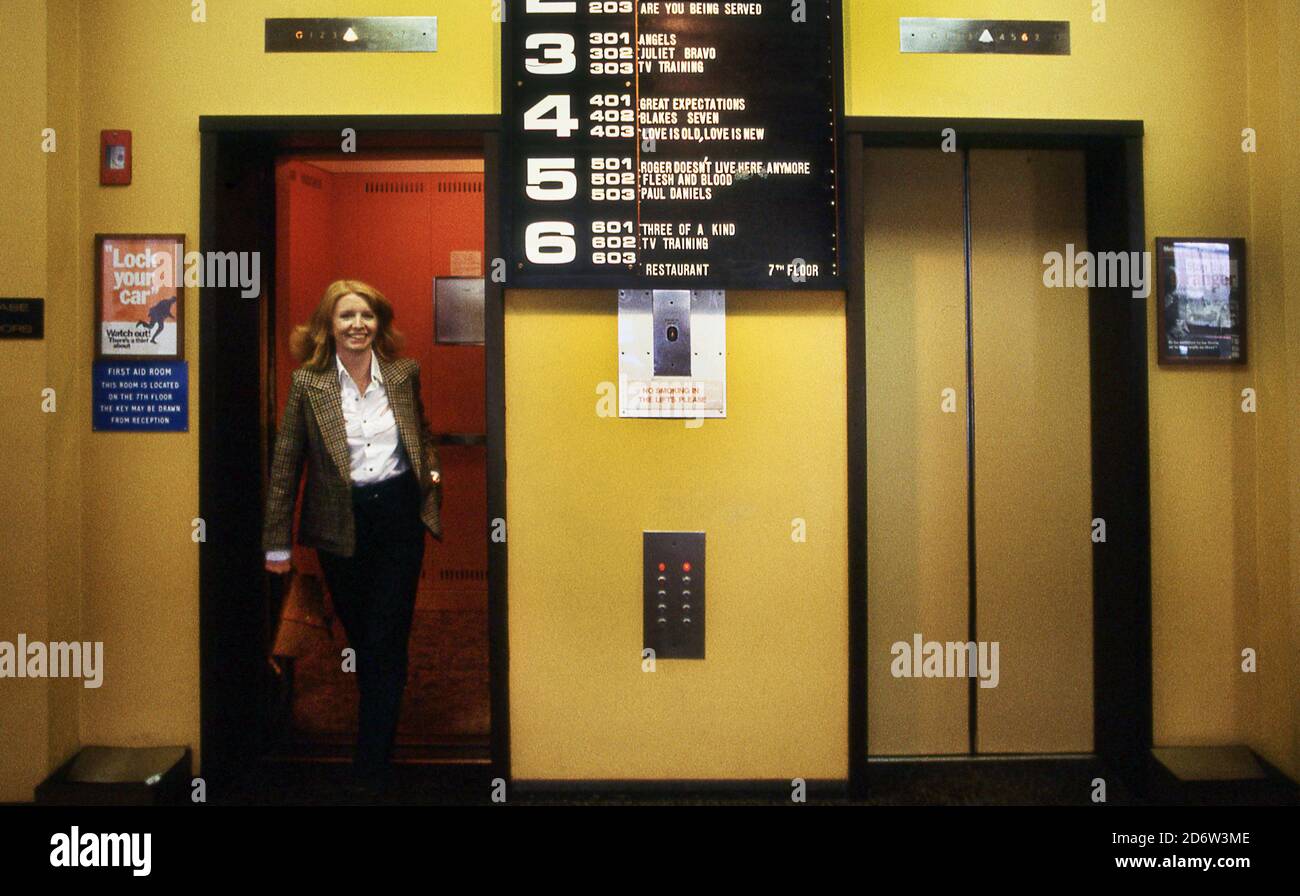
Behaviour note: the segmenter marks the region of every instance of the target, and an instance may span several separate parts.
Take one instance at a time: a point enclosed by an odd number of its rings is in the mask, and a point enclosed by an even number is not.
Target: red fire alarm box
[[[131,183],[131,132],[124,130],[101,130],[100,177],[100,185],[127,185]]]

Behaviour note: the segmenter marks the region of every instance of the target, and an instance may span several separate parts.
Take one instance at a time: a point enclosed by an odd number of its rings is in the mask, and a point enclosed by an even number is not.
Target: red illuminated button
[[[666,570],[666,563],[660,562],[658,565],[658,571],[662,572]]]
[[[689,572],[691,569],[691,565],[689,561],[683,563],[682,567],[684,572]]]

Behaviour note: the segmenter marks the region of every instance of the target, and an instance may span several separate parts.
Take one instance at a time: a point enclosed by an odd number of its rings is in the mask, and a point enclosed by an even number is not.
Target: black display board
[[[504,173],[503,245],[509,250],[507,285],[524,287],[840,289],[839,122],[842,116],[842,20],[839,0],[716,2],[625,0],[515,0],[509,4],[503,44]]]

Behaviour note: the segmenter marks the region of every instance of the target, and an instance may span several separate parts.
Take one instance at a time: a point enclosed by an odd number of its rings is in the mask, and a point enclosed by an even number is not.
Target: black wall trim
[[[1094,686],[1098,708],[1094,723],[1095,750],[1114,764],[1144,793],[1148,786],[1146,758],[1153,742],[1151,639],[1151,595],[1147,305],[1151,299],[1132,297],[1130,289],[1092,288],[1089,299],[1091,375],[1093,515],[1106,521],[1107,542],[1093,546],[1094,608]],[[1086,166],[1089,250],[1140,252],[1146,249],[1141,139],[1130,136],[1107,145],[1089,147]]]
[[[847,131],[863,134],[870,146],[939,146],[943,129],[954,128],[960,146],[970,148],[1006,147],[1013,148],[1033,148],[1059,146],[1075,148],[1092,139],[1111,140],[1143,137],[1144,122],[1129,120],[1054,119],[994,119],[962,118],[849,116],[844,119]]]
[[[967,510],[968,641],[978,643],[978,633],[976,513],[975,439],[976,417],[974,373],[973,300],[973,243],[972,210],[969,149],[962,149],[962,202],[963,226],[966,402],[966,432],[967,468],[966,472]],[[973,755],[978,753],[978,680],[972,676],[968,681],[968,752]]]
[[[270,691],[264,647],[272,625],[260,547],[261,508],[264,491],[260,425],[266,411],[260,360],[269,303],[239,297],[237,288],[199,288],[199,467],[199,514],[207,523],[207,541],[200,543],[200,724],[202,775],[218,785],[254,758],[269,736],[267,697]],[[233,142],[212,131],[201,135],[200,246],[204,251],[261,251],[264,271],[275,271],[275,210],[273,165],[259,161],[274,154],[274,140],[254,133]],[[267,281],[273,302],[273,272]]]
[[[504,258],[500,239],[501,173],[501,142],[499,133],[492,131],[484,133],[485,182],[485,257],[488,261],[485,289],[485,374],[487,441],[487,493],[489,532],[495,531],[494,520],[507,520],[506,483],[505,372],[504,319],[505,292],[503,284],[493,279],[497,260]],[[508,526],[506,539],[499,542],[490,539],[488,561],[491,728],[493,775],[509,781],[511,772],[509,694],[508,563]]]
[[[865,294],[865,203],[863,142],[859,133],[842,134],[847,153],[846,189],[847,241],[842,247],[846,288],[845,321],[847,409],[848,583],[849,605],[848,759],[850,792],[857,798],[865,796],[867,784],[868,732],[868,676],[866,659],[868,630],[867,596],[868,586],[867,524],[867,431],[866,396],[867,390]]]
[[[496,132],[500,126],[500,115],[406,115],[332,114],[328,115],[283,116],[255,116],[223,115],[198,117],[200,133],[260,133],[274,135],[288,139],[306,132],[329,132],[329,136],[336,139],[343,128],[351,127],[357,129],[359,137],[363,129],[389,132],[416,131],[443,131]],[[359,145],[359,149],[369,148]]]

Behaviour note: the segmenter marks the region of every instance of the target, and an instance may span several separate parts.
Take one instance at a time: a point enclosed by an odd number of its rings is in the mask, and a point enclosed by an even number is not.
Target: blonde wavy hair
[[[362,281],[349,279],[341,279],[333,282],[326,289],[320,302],[307,323],[296,326],[289,337],[289,347],[294,358],[305,366],[317,370],[333,369],[336,346],[333,333],[333,319],[337,302],[346,295],[354,294],[364,300],[376,316],[377,330],[372,347],[380,359],[390,361],[397,358],[405,337],[393,326],[394,314],[392,305],[384,295],[372,286]]]

